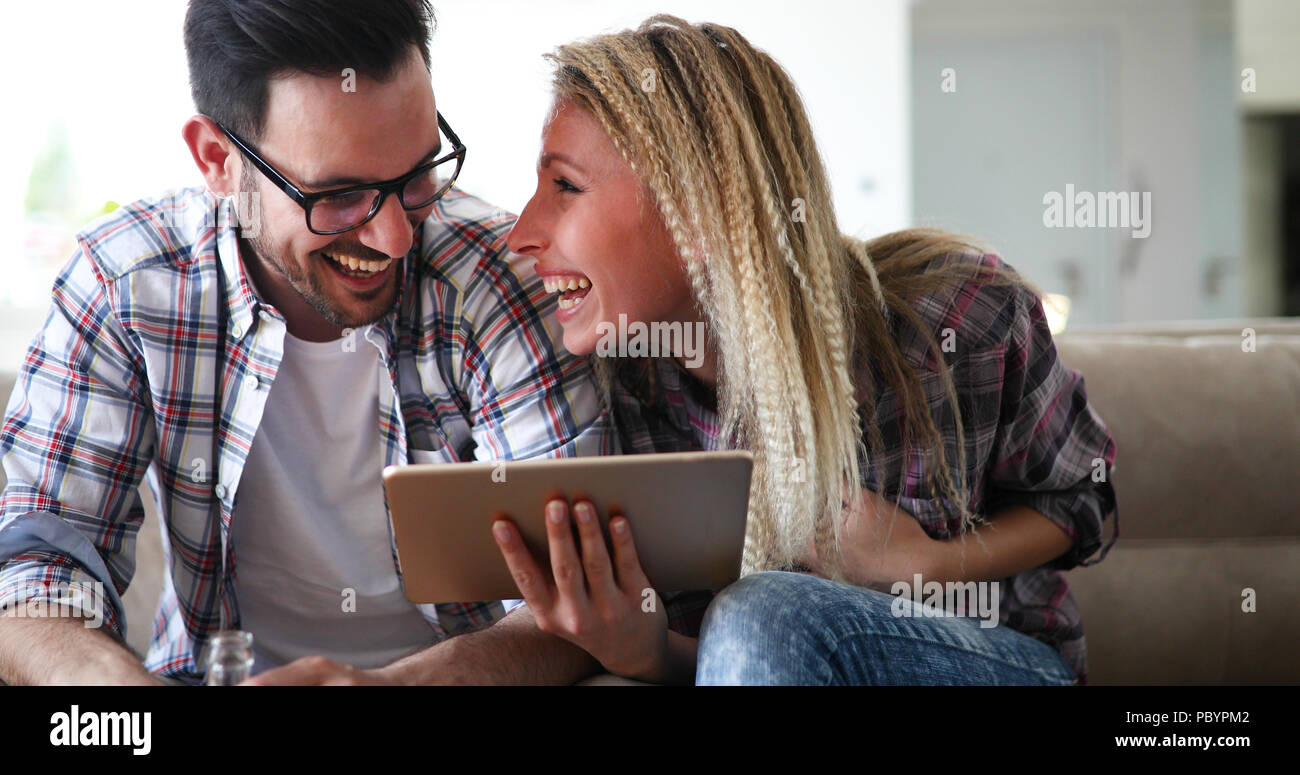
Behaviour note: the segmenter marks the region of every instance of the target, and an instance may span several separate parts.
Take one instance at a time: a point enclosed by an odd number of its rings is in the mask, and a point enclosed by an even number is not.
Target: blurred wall
[[[1245,313],[1240,118],[1234,104],[1240,85],[1234,62],[1231,0],[1095,0],[918,0],[913,11],[913,212],[918,220],[983,236],[1044,290],[1071,297],[1071,326],[1170,319],[1235,317]],[[1151,210],[1124,223],[1104,223],[1099,205],[1093,225],[1047,223],[1048,196],[1079,197],[1084,193],[1095,198],[1123,193],[1139,204],[1148,196]]]
[[[1239,94],[1240,103],[1249,111],[1300,111],[1300,65],[1297,61],[1300,47],[1300,4],[1294,0],[1235,0],[1236,38],[1240,66],[1252,68],[1257,74],[1257,89]]]

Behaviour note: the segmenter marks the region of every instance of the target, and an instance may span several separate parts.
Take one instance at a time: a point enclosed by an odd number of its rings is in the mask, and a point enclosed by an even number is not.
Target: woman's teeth
[[[390,257],[382,261],[374,261],[358,259],[353,257],[345,256],[336,256],[328,254],[323,254],[328,258],[343,266],[356,272],[369,273],[375,273],[386,269],[392,260]]]
[[[590,281],[584,277],[579,278],[575,277],[564,278],[556,277],[543,277],[545,290],[549,293],[562,292],[568,290],[588,289],[591,285]]]
[[[561,297],[557,301],[558,308],[563,310],[572,308],[580,304],[589,292],[592,284],[586,277],[580,276],[561,277],[557,276],[547,276],[542,278],[547,293],[560,293]]]

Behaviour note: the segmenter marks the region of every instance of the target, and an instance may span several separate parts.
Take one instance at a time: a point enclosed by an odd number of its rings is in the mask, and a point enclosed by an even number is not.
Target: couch
[[[1057,338],[1061,361],[1084,374],[1090,401],[1111,430],[1118,446],[1114,479],[1118,503],[1120,538],[1103,562],[1067,575],[1084,618],[1092,684],[1298,684],[1300,678],[1295,652],[1300,636],[1300,454],[1300,318],[1275,318],[1116,326],[1066,333]],[[1248,590],[1253,590],[1254,612],[1244,611]]]
[[[1061,360],[1084,375],[1089,398],[1114,435],[1119,450],[1113,476],[1118,500],[1120,539],[1102,563],[1070,572],[1068,578],[1084,616],[1092,684],[1300,684],[1300,662],[1293,658],[1300,630],[1300,462],[1300,318],[1225,320],[1102,327],[1065,333],[1056,338]],[[146,484],[142,485],[147,514],[137,545],[137,574],[124,595],[130,647],[144,654],[162,581],[160,532],[156,507]],[[0,372],[0,396],[9,396],[15,374]],[[610,676],[596,676],[586,684],[632,683]],[[1253,590],[1254,612],[1243,611],[1247,590]]]

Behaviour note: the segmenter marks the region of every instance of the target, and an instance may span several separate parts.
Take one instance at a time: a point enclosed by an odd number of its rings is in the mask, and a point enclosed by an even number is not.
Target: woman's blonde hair
[[[857,359],[871,357],[904,404],[903,450],[917,440],[927,452],[927,480],[935,493],[951,502],[962,516],[963,533],[977,518],[968,507],[965,448],[956,394],[939,346],[910,303],[918,297],[985,273],[984,281],[1017,285],[1023,281],[1005,267],[936,260],[956,253],[985,252],[973,239],[936,230],[914,228],[866,242],[840,234],[825,173],[798,90],[781,67],[730,27],[691,23],[659,14],[637,28],[560,46],[553,55],[555,96],[590,110],[648,189],[687,268],[697,304],[706,317],[719,357],[717,393],[723,440],[752,451],[755,463],[742,573],[790,567],[813,545],[827,576],[844,579],[839,551],[844,504],[857,500],[864,467],[883,454],[884,444],[875,416],[859,418],[858,407],[875,407],[878,386]],[[957,474],[950,465],[918,378],[903,356],[890,327],[895,315],[910,323],[924,338],[937,361],[957,425]],[[609,383],[610,367],[597,363],[602,382]]]

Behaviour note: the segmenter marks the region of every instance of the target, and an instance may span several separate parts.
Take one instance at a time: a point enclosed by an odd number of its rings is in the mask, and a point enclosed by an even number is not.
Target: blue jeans
[[[892,613],[893,595],[798,573],[765,572],[748,575],[720,592],[708,608],[701,628],[696,685],[1071,685],[1076,680],[1072,670],[1051,646],[1004,626],[981,628],[979,618],[902,616]]]

